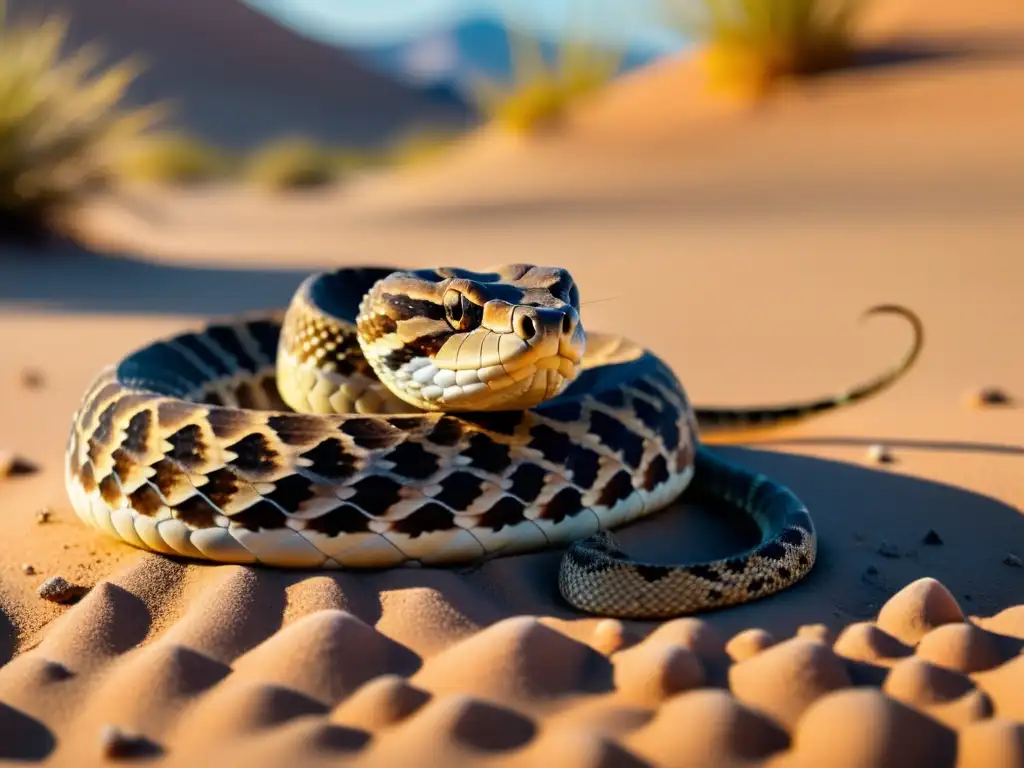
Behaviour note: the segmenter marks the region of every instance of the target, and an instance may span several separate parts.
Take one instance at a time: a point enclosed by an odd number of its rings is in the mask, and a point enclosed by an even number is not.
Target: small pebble
[[[48,507],[44,507],[37,511],[36,516],[36,520],[38,524],[44,524],[50,522],[52,515],[52,510]]]
[[[37,588],[37,594],[43,599],[60,604],[74,603],[88,592],[88,588],[72,584],[63,577],[58,575],[47,579]]]
[[[36,575],[36,569],[30,564],[26,563],[21,566],[22,570],[25,575]]]
[[[1015,567],[1019,568],[1024,567],[1024,562],[1021,558],[1016,555],[1012,553],[1009,553],[1004,557],[1003,562],[1004,564],[1011,567]]]
[[[930,529],[924,537],[922,542],[926,545],[933,546],[940,546],[944,544],[944,541],[934,529]]]
[[[895,461],[894,457],[887,447],[881,444],[876,444],[869,447],[867,453],[868,459],[875,463],[884,464],[892,463]]]
[[[39,468],[35,465],[27,460],[11,452],[0,450],[0,478],[33,474],[37,472]]]
[[[20,377],[21,384],[25,389],[34,390],[42,389],[45,384],[45,377],[40,369],[31,368],[27,368],[22,370]]]
[[[127,732],[115,725],[105,725],[101,731],[100,742],[101,756],[107,759],[114,759],[144,755],[149,742],[140,736]]]
[[[976,408],[981,408],[997,406],[1006,406],[1012,404],[1013,400],[1006,391],[998,387],[982,387],[970,395],[968,399],[970,404]]]

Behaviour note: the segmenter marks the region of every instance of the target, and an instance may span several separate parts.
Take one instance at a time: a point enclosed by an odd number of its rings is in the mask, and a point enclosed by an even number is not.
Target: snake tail
[[[762,532],[759,544],[746,552],[728,558],[696,563],[666,565],[633,561],[618,545],[614,536],[607,529],[571,544],[564,559],[559,581],[560,593],[570,603],[587,612],[627,619],[667,618],[730,606],[773,595],[800,580],[813,569],[817,550],[817,535],[808,509],[791,490],[761,474],[754,473],[714,455],[704,446],[696,447],[694,474],[682,497],[689,501],[734,506],[751,517]]]
[[[861,319],[880,314],[888,314],[902,317],[911,325],[914,335],[912,346],[897,363],[875,378],[836,395],[789,404],[756,406],[741,408],[702,406],[695,407],[695,414],[702,431],[716,433],[734,430],[768,429],[797,423],[860,402],[877,395],[893,386],[907,374],[919,357],[924,343],[924,329],[922,321],[914,312],[902,306],[894,304],[880,304],[870,308],[863,313]]]

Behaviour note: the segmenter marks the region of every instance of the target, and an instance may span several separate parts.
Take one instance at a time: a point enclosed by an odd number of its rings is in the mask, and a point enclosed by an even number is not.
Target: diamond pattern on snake
[[[923,347],[922,323],[912,311],[897,305],[878,305],[866,313],[902,316],[914,330],[913,346],[890,370],[837,396],[790,405],[738,409],[694,407],[671,368],[654,353],[617,334],[583,330],[579,290],[568,270],[514,263],[481,273],[462,269],[344,268],[309,276],[282,310],[225,319],[147,345],[99,372],[74,414],[66,454],[66,486],[81,521],[136,547],[172,556],[286,568],[373,568],[450,565],[548,548],[563,549],[557,580],[563,599],[583,612],[627,618],[665,618],[764,598],[801,580],[815,564],[818,538],[808,509],[790,490],[769,478],[728,462],[700,443],[700,429],[794,422],[872,397],[893,385],[910,369]],[[761,541],[748,551],[710,562],[661,565],[634,560],[618,546],[612,530],[658,512],[680,497],[735,506],[756,521]]]

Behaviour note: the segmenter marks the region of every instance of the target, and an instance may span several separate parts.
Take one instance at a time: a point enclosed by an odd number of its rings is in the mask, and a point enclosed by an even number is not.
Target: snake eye
[[[478,326],[482,318],[482,308],[470,300],[462,293],[456,290],[450,290],[445,293],[444,302],[446,317],[449,323],[456,331],[467,332],[472,330]]]

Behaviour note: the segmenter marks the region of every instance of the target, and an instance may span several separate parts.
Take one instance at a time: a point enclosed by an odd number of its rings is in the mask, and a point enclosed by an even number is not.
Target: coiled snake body
[[[406,564],[443,565],[567,544],[557,579],[564,599],[583,611],[620,617],[658,618],[734,604],[772,594],[802,578],[814,565],[818,542],[805,506],[785,487],[715,457],[699,443],[698,426],[771,423],[801,418],[862,399],[889,387],[911,366],[922,345],[922,325],[910,311],[890,304],[868,311],[901,314],[916,332],[914,347],[891,371],[842,395],[793,406],[741,410],[693,408],[677,378],[657,356],[618,336],[584,332],[579,317],[579,293],[568,271],[512,264],[484,274],[460,270],[343,269],[312,276],[299,288],[288,309],[217,322],[146,346],[100,372],[74,415],[66,456],[67,491],[82,521],[137,547],[169,555],[293,568],[381,568]],[[747,512],[762,529],[760,544],[727,560],[662,566],[634,561],[618,548],[609,530],[663,508],[685,491],[692,498],[729,502]]]

